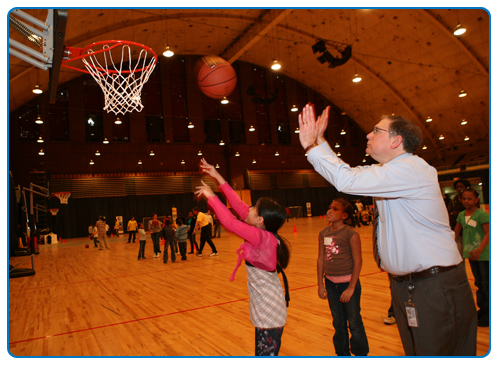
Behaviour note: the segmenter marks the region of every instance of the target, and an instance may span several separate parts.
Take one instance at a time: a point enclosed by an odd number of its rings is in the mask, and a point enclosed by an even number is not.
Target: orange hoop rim
[[[67,65],[67,63],[73,61],[94,55],[106,52],[119,46],[120,45],[133,45],[144,49],[147,51],[152,53],[154,58],[155,62],[134,71],[122,70],[121,73],[125,73],[140,72],[147,70],[153,67],[158,61],[158,57],[155,51],[149,47],[143,44],[136,42],[132,41],[120,40],[106,40],[102,41],[94,42],[87,46],[82,48],[78,48],[74,47],[73,50],[78,50],[79,54],[78,56],[61,61],[61,66],[82,72],[91,73],[85,69],[83,69]],[[97,51],[90,53],[86,53],[92,46],[113,44],[108,48]],[[115,70],[107,70],[107,72],[115,74],[120,73]],[[89,66],[97,70],[100,68],[90,65]]]

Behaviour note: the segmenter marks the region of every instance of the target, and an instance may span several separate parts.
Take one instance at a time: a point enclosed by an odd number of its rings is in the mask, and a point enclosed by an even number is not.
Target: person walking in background
[[[104,247],[108,250],[110,249],[108,245],[106,229],[107,224],[106,223],[106,217],[102,216],[100,216],[98,221],[96,223],[99,245],[99,250],[103,250],[103,245],[104,243]]]
[[[178,217],[180,218],[177,218],[176,222],[178,226],[176,230],[175,231],[175,236],[181,257],[182,260],[186,260],[187,243],[186,243],[188,235],[188,226],[186,225],[183,217]]]
[[[120,223],[117,218],[116,220],[115,218],[115,222],[114,226],[113,231],[117,238],[118,236],[119,238]]]
[[[318,295],[322,300],[327,298],[333,319],[333,326],[335,330],[333,337],[333,342],[337,356],[351,356],[351,353],[357,356],[367,356],[369,349],[368,342],[361,314],[360,300],[361,296],[361,285],[359,279],[362,265],[361,240],[359,235],[354,228],[344,223],[352,217],[352,205],[342,198],[333,200],[326,214],[326,219],[330,224],[319,233],[318,240],[319,244],[317,264]]]
[[[209,224],[210,236],[212,238],[214,238],[214,234],[213,229],[214,223],[212,213],[210,209],[208,209],[206,215],[207,220]]]
[[[393,276],[392,285],[392,302],[401,339],[406,355],[411,356],[476,356],[477,316],[471,289],[450,227],[447,211],[443,200],[436,170],[420,157],[414,154],[422,142],[422,132],[415,124],[403,117],[395,115],[383,116],[368,135],[366,152],[380,164],[351,167],[339,158],[328,143],[324,135],[328,125],[329,105],[317,120],[314,108],[309,102],[299,116],[299,140],[315,170],[334,186],[339,191],[348,194],[374,197],[374,257],[378,265]]]
[[[214,229],[213,238],[220,238],[221,236],[221,225],[219,220],[216,214],[214,212],[213,216],[214,224]]]
[[[132,242],[135,242],[137,229],[138,227],[137,222],[135,219],[135,217],[131,217],[127,225],[127,230],[129,233],[128,243],[130,243],[131,241],[132,238],[133,240]]]
[[[145,256],[145,249],[147,232],[145,232],[144,227],[142,223],[140,223],[139,226],[138,230],[139,238],[139,247],[138,260],[142,259],[146,259]]]
[[[160,244],[160,240],[162,233],[162,224],[157,218],[157,214],[153,214],[152,218],[149,222],[148,227],[148,231],[150,231],[154,249],[154,256],[152,257],[160,257],[161,251]],[[171,226],[170,222],[169,220],[168,225]]]
[[[194,248],[196,248],[196,251],[200,251],[198,245],[196,241],[196,235],[194,232],[195,227],[197,218],[193,213],[191,210],[188,215],[188,219],[187,223],[188,227],[188,238],[190,242],[190,250],[189,254],[194,254]]]
[[[194,207],[192,211],[197,218],[196,224],[193,233],[194,235],[199,230],[201,231],[200,236],[200,249],[197,255],[198,257],[202,257],[202,252],[205,244],[207,241],[212,250],[211,256],[217,256],[218,254],[217,250],[211,238],[212,233],[209,224],[207,217],[204,213],[200,212],[198,207]]]
[[[236,193],[214,167],[202,159],[200,165],[202,172],[207,174],[218,182],[219,188],[242,221],[238,220],[224,204],[219,200],[210,187],[201,180],[202,186],[196,188],[196,196],[206,198],[208,203],[218,216],[225,228],[241,237],[245,240],[237,251],[239,260],[229,280],[234,280],[236,272],[244,259],[246,264],[249,295],[249,303],[250,319],[255,328],[255,356],[278,356],[281,345],[281,340],[287,316],[288,289],[285,297],[278,273],[282,271],[285,288],[289,288],[282,269],[287,267],[289,260],[289,250],[288,243],[277,233],[287,219],[285,209],[277,202],[269,198],[260,198],[254,206],[250,207],[242,201]]]
[[[164,222],[161,232],[161,236],[164,240],[164,245],[163,262],[166,264],[168,261],[168,252],[170,247],[171,261],[174,262],[176,261],[175,242],[175,234],[174,229],[172,223],[168,218]]]
[[[463,245],[463,259],[468,258],[471,269],[475,279],[474,283],[477,288],[476,296],[479,309],[477,313],[479,327],[489,327],[489,316],[490,312],[489,307],[489,283],[489,214],[477,206],[479,199],[479,195],[477,191],[469,188],[463,191],[461,197],[465,210],[459,213],[455,230],[455,238],[457,241],[462,231]]]

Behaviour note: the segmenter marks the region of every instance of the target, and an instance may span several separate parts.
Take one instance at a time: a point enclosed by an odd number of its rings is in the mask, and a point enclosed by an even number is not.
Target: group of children
[[[183,217],[177,218],[175,224],[172,223],[168,217],[162,223],[158,221],[155,213],[147,231],[145,231],[143,223],[139,223],[138,233],[139,235],[139,247],[138,260],[146,259],[145,254],[146,238],[148,234],[155,235],[153,240],[155,253],[153,257],[160,257],[160,244],[156,240],[164,240],[163,262],[167,264],[169,255],[168,251],[170,250],[171,261],[175,262],[177,253],[181,254],[181,260],[187,260],[187,255],[186,257],[188,234],[188,227]]]

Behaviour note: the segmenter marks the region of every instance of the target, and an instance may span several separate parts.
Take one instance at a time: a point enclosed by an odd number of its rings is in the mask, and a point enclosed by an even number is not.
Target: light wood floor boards
[[[110,239],[111,250],[86,249],[84,245],[91,242],[85,238],[68,240],[64,243],[40,246],[40,255],[35,256],[36,276],[9,279],[9,349],[13,356],[252,356],[254,351],[254,330],[248,318],[248,298],[245,267],[241,267],[233,283],[228,280],[236,262],[235,251],[243,240],[223,229],[221,238],[214,239],[220,256],[209,258],[210,248],[206,245],[202,259],[189,254],[187,261],[163,264],[162,259],[152,257],[152,241],[148,238],[146,249],[146,260],[137,261],[138,242],[128,244],[125,236]],[[317,234],[328,223],[319,217],[290,220],[280,231],[292,244],[291,264],[286,271],[291,289],[291,299],[280,356],[334,356],[332,319],[327,302],[318,298],[316,280]],[[384,325],[383,319],[390,304],[390,297],[387,274],[378,270],[372,258],[371,237],[372,227],[358,228],[362,240],[364,261],[361,275],[362,291],[361,309],[370,347],[370,356],[404,356],[396,325]],[[477,355],[487,354],[489,350],[489,328],[478,328]],[[9,261],[14,265],[26,258],[16,257]],[[472,275],[467,263],[468,275],[473,286]],[[28,260],[21,267],[30,267],[32,261]]]

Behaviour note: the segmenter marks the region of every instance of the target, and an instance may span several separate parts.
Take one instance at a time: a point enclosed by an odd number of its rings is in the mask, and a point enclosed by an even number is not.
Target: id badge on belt
[[[418,322],[417,311],[414,303],[412,300],[412,294],[414,289],[414,285],[412,281],[408,284],[408,288],[409,296],[408,301],[405,302],[405,308],[408,324],[408,326],[413,327],[420,327],[418,326]]]

